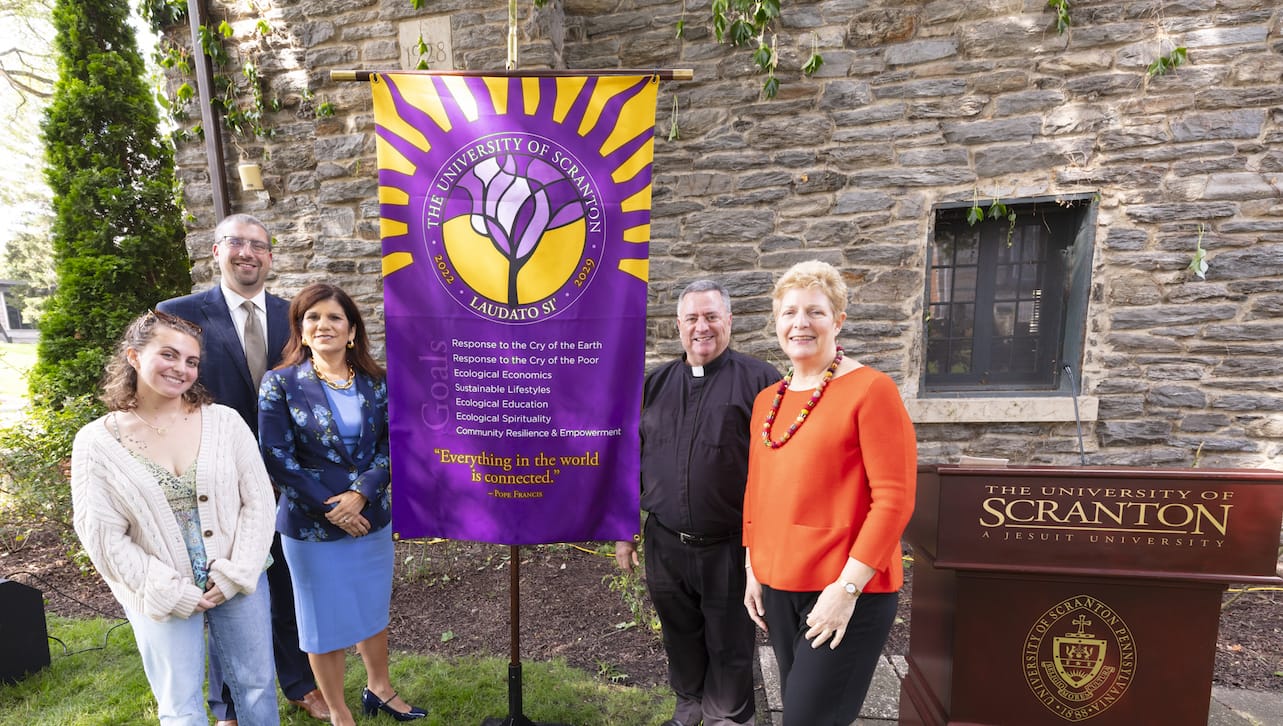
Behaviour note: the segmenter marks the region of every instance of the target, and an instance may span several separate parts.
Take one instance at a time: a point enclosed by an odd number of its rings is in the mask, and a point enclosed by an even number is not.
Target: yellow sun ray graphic
[[[423,75],[398,76],[397,86],[408,104],[426,114],[441,131],[449,132],[453,126],[432,82],[432,77]],[[371,85],[376,89],[382,87],[384,93],[375,95],[375,111],[381,125],[388,126],[385,120],[410,130],[422,139],[424,135],[412,126],[401,117],[386,83]],[[415,144],[425,151],[431,150],[425,138],[422,146]],[[413,142],[413,138],[397,132],[396,134]]]
[[[654,111],[657,89],[656,83],[647,84],[646,89],[626,101],[617,117],[617,121],[613,131],[602,146],[599,153],[604,157],[612,153],[626,143],[643,135],[652,136]]]
[[[462,77],[446,76],[443,81],[468,122],[475,122],[479,116],[478,105],[469,88]]]
[[[489,92],[494,111],[496,115],[503,116],[507,114],[508,100],[509,79],[501,77],[486,77],[483,79]]]
[[[378,199],[381,204],[394,205],[401,206],[408,205],[410,201],[410,194],[404,190],[399,188],[381,185],[378,190]]]
[[[390,219],[385,217],[380,219],[380,227],[381,237],[386,238],[401,236],[408,233],[408,225],[398,220]]]
[[[376,157],[380,168],[393,170],[412,177],[417,169],[415,164],[382,137],[376,136]]]
[[[618,269],[625,274],[632,276],[643,282],[648,281],[648,259],[624,259],[619,262]]]
[[[422,151],[427,152],[431,150],[431,145],[422,132],[404,120],[397,111],[388,83],[371,83],[374,110],[377,118],[381,119],[380,123],[387,131],[412,144]]]
[[[647,186],[621,202],[620,207],[622,212],[629,212],[649,209],[651,201],[651,185]]]
[[[649,241],[650,237],[650,224],[640,225],[628,228],[624,230],[623,237],[624,241],[632,243],[644,243]]]
[[[654,142],[652,137],[632,155],[615,169],[612,173],[612,179],[618,184],[632,179],[637,175],[651,166],[653,159]]]
[[[382,259],[382,275],[386,277],[399,270],[407,267],[413,264],[413,256],[407,252],[394,252],[386,255]]]
[[[556,83],[557,89],[556,102],[554,107],[553,118],[557,123],[564,123],[570,109],[578,97],[588,79],[584,77],[569,77],[567,78],[558,78]]]
[[[539,87],[539,79],[534,77],[525,77],[521,79],[523,106],[523,112],[528,116],[532,116],[536,114],[538,107],[540,98]]]

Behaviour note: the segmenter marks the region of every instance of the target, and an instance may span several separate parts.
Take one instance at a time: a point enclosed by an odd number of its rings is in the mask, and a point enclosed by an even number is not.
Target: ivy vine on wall
[[[1187,48],[1183,46],[1176,46],[1169,53],[1161,55],[1148,65],[1146,73],[1147,78],[1163,75],[1174,70],[1187,61]],[[1059,35],[1067,32],[1072,24],[1069,12],[1070,4],[1069,0],[1048,0],[1047,5],[1056,12],[1056,28]]]
[[[244,155],[239,140],[272,139],[276,129],[270,124],[270,114],[282,111],[286,103],[277,95],[269,92],[269,85],[260,73],[258,58],[261,50],[285,35],[264,19],[257,19],[243,42],[232,45],[236,38],[235,28],[225,20],[213,25],[200,25],[196,32],[200,51],[209,57],[213,70],[210,104],[231,131],[231,140]],[[160,36],[154,59],[162,67],[176,72],[181,81],[168,93],[157,93],[157,100],[176,127],[171,136],[176,143],[198,141],[204,137],[205,130],[199,122],[191,123],[198,95],[195,85],[192,51],[166,37],[161,30],[187,21],[187,5],[185,0],[145,0],[141,5],[143,17]],[[300,92],[299,111],[322,118],[334,115],[335,107],[328,101],[317,102],[311,88]]]
[[[767,75],[762,91],[765,98],[773,98],[777,95],[780,83],[775,74],[778,67],[777,34],[774,27],[781,13],[780,0],[713,0],[711,6],[711,22],[717,43],[729,42],[733,47],[753,47],[752,60],[759,70]],[[804,75],[810,76],[819,70],[824,61],[818,50],[818,36],[813,35],[811,54],[800,69]],[[682,38],[682,26],[679,21],[677,37]]]
[[[1169,53],[1158,58],[1149,65],[1147,69],[1147,77],[1152,77],[1165,74],[1170,71],[1174,70],[1179,66],[1185,63],[1187,59],[1187,48],[1183,46],[1177,46]]]
[[[1068,31],[1071,24],[1071,19],[1069,13],[1070,0],[1048,0],[1047,5],[1055,11],[1056,15],[1056,26],[1058,34],[1063,34]]]
[[[777,49],[778,35],[774,27],[781,14],[781,0],[712,0],[710,21],[717,43],[727,43],[737,48],[752,48],[752,62],[766,77],[761,90],[766,99],[776,97],[781,83],[776,76],[779,60]],[[811,52],[799,70],[809,78],[823,66],[823,59],[818,49],[818,36],[813,34]],[[683,5],[683,14],[676,24],[675,39],[685,38],[686,19]],[[411,7],[416,10],[424,8],[424,0],[410,0]],[[545,7],[550,0],[531,0],[536,8]],[[424,50],[421,46],[418,50],[422,57]],[[420,69],[427,65],[420,63]],[[508,0],[515,4],[516,0]]]
[[[973,203],[967,214],[967,221],[969,226],[974,226],[987,218],[994,221],[1006,219],[1008,223],[1007,246],[1011,247],[1017,216],[1016,212],[1003,202],[995,195],[991,201],[987,211],[979,204],[978,189],[973,189]]]

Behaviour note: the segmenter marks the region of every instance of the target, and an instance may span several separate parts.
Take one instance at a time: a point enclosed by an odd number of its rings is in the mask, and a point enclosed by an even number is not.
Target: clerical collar
[[[687,364],[687,369],[692,377],[697,378],[707,377],[717,371],[728,357],[729,349],[728,347],[721,355],[701,366]],[[683,353],[683,361],[685,361],[687,356]]]

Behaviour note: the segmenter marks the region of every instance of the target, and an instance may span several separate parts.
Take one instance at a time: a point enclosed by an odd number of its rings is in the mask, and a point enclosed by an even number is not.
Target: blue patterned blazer
[[[323,516],[331,507],[324,500],[345,490],[359,491],[368,501],[361,514],[369,520],[371,533],[390,523],[390,476],[387,383],[357,372],[356,385],[364,422],[354,451],[349,453],[339,434],[322,383],[315,374],[310,360],[299,365],[267,372],[262,381],[259,397],[259,440],[267,470],[281,495],[276,518],[276,530],[285,536],[304,541],[332,541],[348,535]]]

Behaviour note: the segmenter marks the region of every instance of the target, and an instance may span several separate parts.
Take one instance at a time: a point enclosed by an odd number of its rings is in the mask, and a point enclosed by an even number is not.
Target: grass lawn
[[[0,395],[8,395],[14,393],[25,395],[26,391],[25,374],[36,361],[37,345],[28,343],[0,343],[0,377]]]
[[[26,373],[35,363],[37,346],[33,344],[0,343],[0,426],[16,422],[21,417],[26,404],[27,388]]]
[[[0,687],[0,726],[76,726],[156,723],[154,704],[128,624],[112,629],[117,622],[104,619],[83,620],[49,617],[48,633],[62,641],[70,655],[63,655],[63,646],[51,640],[52,666],[13,685]],[[535,722],[553,722],[585,726],[642,726],[656,722],[661,714],[672,713],[672,696],[663,689],[646,690],[606,684],[561,662],[532,662],[523,664],[523,712]],[[407,701],[429,710],[429,717],[417,722],[426,726],[479,726],[485,718],[508,716],[507,659],[497,658],[447,660],[404,653],[392,653],[392,681]],[[392,723],[387,717],[365,719],[359,713],[359,695],[365,674],[354,651],[349,655],[346,684],[347,701],[360,723]],[[282,701],[282,724],[289,726],[314,726],[316,722]]]

